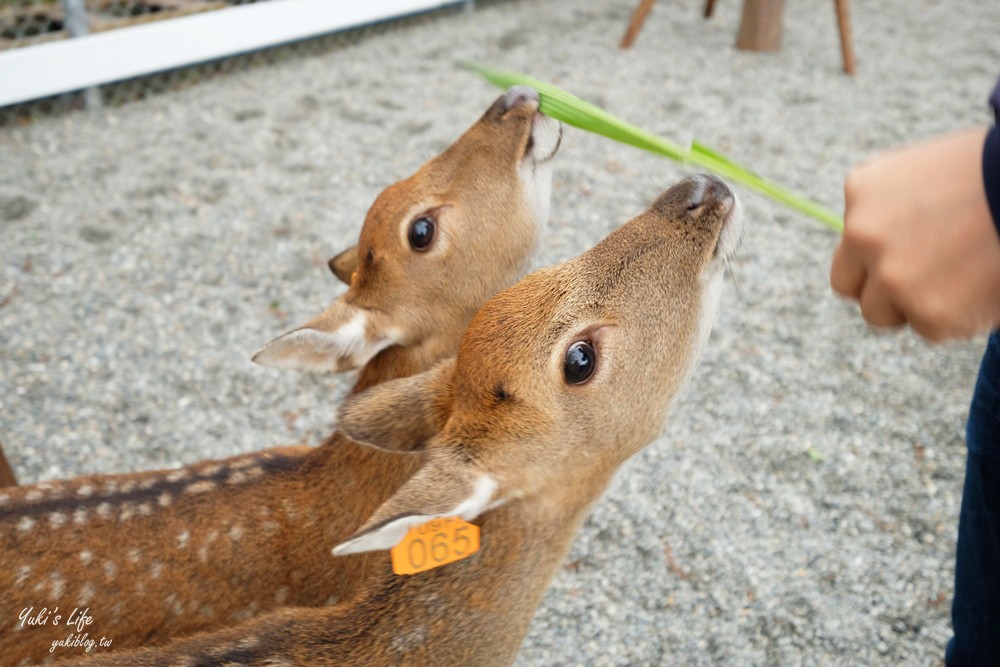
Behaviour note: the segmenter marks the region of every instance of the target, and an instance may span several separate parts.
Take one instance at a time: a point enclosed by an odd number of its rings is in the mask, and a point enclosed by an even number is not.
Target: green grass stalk
[[[556,87],[520,73],[464,61],[461,66],[480,75],[490,82],[502,88],[508,88],[515,85],[529,85],[538,91],[540,98],[539,111],[567,124],[649,152],[662,155],[679,162],[695,165],[754,190],[782,204],[816,219],[836,231],[843,232],[843,218],[819,204],[797,194],[737,164],[722,154],[702,144],[696,140],[687,148],[646,131]]]

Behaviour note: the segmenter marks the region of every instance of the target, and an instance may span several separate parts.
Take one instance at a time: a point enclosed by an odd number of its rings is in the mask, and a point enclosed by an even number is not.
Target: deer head
[[[300,370],[343,371],[361,367],[381,351],[394,346],[426,349],[431,357],[441,357],[454,347],[472,314],[488,298],[517,279],[526,270],[549,209],[552,161],[561,141],[561,125],[537,112],[539,95],[531,88],[518,86],[497,99],[478,122],[445,151],[408,178],[385,188],[369,210],[357,245],[330,259],[330,269],[350,287],[328,308],[310,321],[268,343],[252,357],[259,364]]]
[[[695,176],[667,190],[647,210],[575,260],[535,272],[487,302],[473,320],[461,343],[457,359],[406,380],[387,383],[348,398],[340,409],[339,426],[352,439],[395,451],[427,448],[427,463],[398,492],[380,507],[354,535],[335,549],[336,555],[391,548],[412,528],[437,517],[456,516],[469,520],[515,499],[560,502],[568,496],[590,504],[616,469],[660,432],[670,405],[692,371],[714,322],[725,262],[739,241],[742,223],[734,195],[722,181],[710,176]]]

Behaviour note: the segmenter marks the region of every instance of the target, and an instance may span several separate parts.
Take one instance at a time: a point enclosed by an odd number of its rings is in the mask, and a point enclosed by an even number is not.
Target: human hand
[[[845,184],[845,232],[833,256],[830,279],[836,293],[859,300],[863,318],[875,327],[897,327],[907,324],[930,341],[972,337],[1000,326],[1000,241],[985,196],[981,161],[986,129],[977,129],[940,137],[922,144],[886,153],[851,170]]]

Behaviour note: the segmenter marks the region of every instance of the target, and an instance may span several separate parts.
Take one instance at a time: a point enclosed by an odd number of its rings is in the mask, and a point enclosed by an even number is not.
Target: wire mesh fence
[[[107,106],[114,106],[185,87],[222,74],[282,61],[286,59],[328,52],[353,43],[370,34],[429,20],[442,13],[456,11],[455,6],[426,13],[395,19],[390,23],[379,23],[263,50],[105,85],[89,92],[91,105],[94,101]],[[85,11],[85,31],[92,33],[117,29],[154,21],[176,18],[196,13],[273,0],[75,0]],[[0,0],[0,51],[27,47],[51,41],[70,38],[74,32],[71,17],[67,17],[66,7],[73,3],[63,0]],[[85,93],[79,91],[0,108],[0,126],[29,123],[39,116],[56,115],[85,108]],[[491,4],[506,0],[488,0],[479,4]]]
[[[149,21],[172,18],[234,5],[247,4],[263,0],[85,0],[84,4],[90,32],[101,32]],[[0,0],[0,49],[17,48],[68,37],[66,9],[62,0]]]

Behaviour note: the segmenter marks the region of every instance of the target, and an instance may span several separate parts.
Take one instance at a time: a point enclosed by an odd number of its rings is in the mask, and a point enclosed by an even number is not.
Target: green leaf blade
[[[737,164],[723,154],[695,140],[688,149],[675,143],[641,129],[588,102],[554,86],[517,72],[464,61],[461,66],[478,74],[493,84],[505,89],[517,85],[528,85],[538,91],[540,100],[539,108],[541,112],[567,124],[646,151],[662,155],[679,162],[696,165],[754,190],[782,204],[820,221],[835,231],[843,232],[843,221],[840,216],[819,204],[797,194]]]

